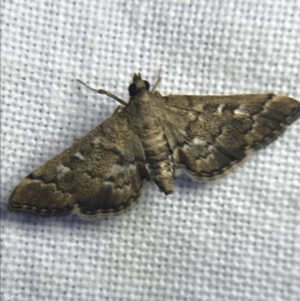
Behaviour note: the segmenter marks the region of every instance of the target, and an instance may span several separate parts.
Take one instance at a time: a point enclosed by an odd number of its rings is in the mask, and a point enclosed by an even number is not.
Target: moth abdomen
[[[150,173],[150,174],[152,178],[155,183],[160,189],[162,191],[166,194],[169,194],[173,192],[173,165],[171,159],[166,152],[161,153],[156,155],[158,156],[155,157],[151,157],[148,161],[148,157],[147,160]]]
[[[143,138],[145,137],[146,139],[141,139],[143,146],[151,177],[155,183],[165,194],[169,194],[173,192],[173,163],[171,159],[169,147],[163,131],[152,130],[144,132]]]

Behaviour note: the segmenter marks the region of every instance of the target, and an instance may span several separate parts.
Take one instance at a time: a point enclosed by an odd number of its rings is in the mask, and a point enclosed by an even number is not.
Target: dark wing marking
[[[254,150],[273,141],[283,132],[285,128],[300,116],[300,107],[299,102],[289,97],[271,94],[252,94],[228,96],[187,96],[173,95],[162,97],[159,93],[155,93],[165,103],[166,117],[165,127],[166,135],[173,153],[173,159],[176,168],[184,167],[195,180],[211,180],[221,177],[244,160]]]
[[[127,119],[121,113],[116,111],[112,116],[85,136],[75,142],[72,146],[31,173],[14,189],[9,201],[8,208],[15,211],[23,211],[35,214],[47,216],[75,213],[84,218],[98,216],[117,215],[129,209],[137,202],[142,190],[143,181],[147,179],[147,171],[143,163],[136,162],[136,158],[143,157],[140,143],[129,128]]]

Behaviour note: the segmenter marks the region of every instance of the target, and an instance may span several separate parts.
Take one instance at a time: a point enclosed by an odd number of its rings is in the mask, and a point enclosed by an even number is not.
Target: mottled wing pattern
[[[300,107],[299,102],[289,97],[272,94],[249,94],[229,96],[188,96],[172,95],[163,97],[156,92],[157,96],[165,103],[166,115],[166,136],[171,147],[175,168],[184,167],[192,177],[198,180],[211,180],[221,177],[244,160],[254,150],[273,141],[283,132],[286,127],[300,116]]]
[[[139,159],[143,156],[140,143],[129,128],[128,121],[121,113],[116,111],[112,116],[88,134],[74,143],[71,147],[47,162],[27,176],[15,189],[12,194],[8,206],[11,210],[28,212],[46,216],[75,213],[84,218],[95,216],[117,215],[131,208],[137,201],[141,193],[143,182],[147,177],[147,172],[143,163]]]

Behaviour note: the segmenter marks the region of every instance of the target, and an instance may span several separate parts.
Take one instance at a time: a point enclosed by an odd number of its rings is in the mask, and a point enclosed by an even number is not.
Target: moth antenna
[[[161,82],[162,78],[163,77],[159,76],[158,77],[155,83],[154,84],[152,89],[151,90],[152,93],[155,92],[156,89]]]
[[[95,88],[92,87],[87,84],[80,79],[78,77],[76,80],[87,88],[91,90],[100,94],[104,94],[109,97],[112,98],[117,101],[124,106],[127,106],[127,103],[117,96],[110,92],[106,90]]]

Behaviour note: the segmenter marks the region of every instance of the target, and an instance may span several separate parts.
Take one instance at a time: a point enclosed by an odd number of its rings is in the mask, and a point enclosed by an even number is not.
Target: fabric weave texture
[[[23,177],[44,162],[71,145],[75,139],[80,137],[109,117],[117,105],[115,101],[87,90],[76,82],[77,76],[92,85],[106,89],[128,101],[128,86],[133,72],[140,72],[150,83],[154,83],[160,71],[163,80],[158,89],[162,94],[230,94],[260,92],[272,92],[289,95],[300,100],[300,0],[192,1],[166,0],[148,1],[134,0],[106,1],[84,0],[72,1],[2,0],[1,5],[1,274],[1,300],[73,300],[137,300],[206,300],[297,301],[300,297],[300,135],[300,121],[295,122],[277,141],[254,154],[249,161],[225,178],[213,183],[197,183],[182,175],[175,179],[175,193],[166,197],[153,185],[147,186],[140,202],[133,210],[120,217],[85,221],[75,216],[55,218],[45,218],[7,212],[6,205],[10,192]]]

